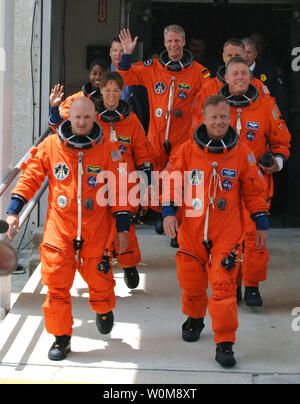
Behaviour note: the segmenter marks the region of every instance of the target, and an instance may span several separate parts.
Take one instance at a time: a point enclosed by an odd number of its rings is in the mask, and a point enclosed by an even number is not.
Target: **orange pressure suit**
[[[227,97],[230,105],[231,119],[231,125],[237,129],[240,141],[247,144],[254,153],[256,159],[259,160],[263,154],[269,151],[275,156],[280,156],[284,161],[289,158],[290,134],[285,123],[280,117],[280,113],[272,97],[262,97],[258,93],[255,87],[250,84],[245,98],[238,96],[234,97],[229,94],[228,85],[223,86],[219,93]],[[252,222],[249,218],[249,213],[245,210],[246,233],[244,262],[242,267],[245,286],[258,286],[258,282],[266,280],[267,274],[267,266],[269,255],[266,247],[263,249],[258,250],[255,243],[255,229]],[[273,180],[272,175],[263,173],[267,186],[263,196],[268,203],[268,208],[270,208],[271,200],[273,193]]]
[[[185,50],[183,56],[180,62],[172,62],[168,57],[167,51],[162,52],[159,59],[150,60],[145,62],[140,62],[134,65],[130,65],[130,61],[126,60],[130,55],[123,54],[122,61],[119,66],[118,71],[123,77],[126,85],[143,85],[147,89],[150,107],[150,120],[148,133],[148,137],[152,145],[156,161],[155,170],[162,171],[165,167],[170,157],[175,153],[179,146],[187,140],[192,117],[191,112],[193,102],[195,96],[209,78],[210,74],[207,68],[193,61],[193,57],[189,51]]]
[[[61,105],[55,121],[50,118],[49,124],[55,131],[63,121],[68,118],[70,106],[73,100],[83,95],[87,96],[96,102],[98,112],[101,112],[97,116],[97,121],[103,129],[103,136],[107,139],[111,146],[111,157],[116,161],[127,163],[128,173],[136,170],[136,168],[142,171],[149,173],[150,178],[153,166],[150,161],[150,157],[154,154],[149,150],[150,145],[146,137],[140,122],[137,117],[132,111],[128,103],[122,100],[119,101],[119,105],[115,111],[107,111],[104,107],[101,94],[97,92],[91,92],[90,86],[86,86],[83,90],[67,98]],[[117,254],[117,260],[121,268],[135,267],[141,259],[141,255],[135,230],[133,223],[128,234],[128,249],[121,255]],[[137,205],[131,210],[134,215],[139,214]]]
[[[12,192],[14,197],[21,198],[26,202],[32,198],[47,175],[49,183],[48,209],[43,238],[40,248],[42,281],[48,288],[47,297],[43,305],[46,330],[55,336],[66,335],[72,335],[72,329],[73,319],[71,309],[71,298],[70,291],[77,268],[89,287],[90,297],[89,302],[92,310],[98,313],[105,313],[111,311],[115,305],[115,297],[114,290],[115,282],[111,270],[106,274],[96,269],[102,259],[105,252],[113,249],[113,244],[116,234],[116,221],[114,217],[124,214],[128,215],[128,231],[129,229],[129,206],[119,206],[119,187],[110,187],[108,182],[109,198],[103,200],[98,193],[103,185],[99,177],[102,172],[108,171],[114,174],[118,185],[118,164],[111,160],[110,146],[106,140],[102,138],[102,130],[96,122],[89,137],[77,136],[73,137],[70,122],[66,120],[59,129],[59,135],[55,134],[49,136],[38,146],[35,154],[29,161],[16,186]]]
[[[147,174],[147,181],[151,175],[152,167],[150,160],[149,143],[140,122],[135,113],[132,112],[129,104],[120,99],[117,109],[112,111],[106,110],[103,103],[100,101],[98,110],[99,114],[97,120],[103,129],[103,137],[109,141],[111,148],[111,153],[113,161],[121,161],[127,164],[127,169],[128,175],[137,169]],[[141,255],[135,230],[135,225],[131,224],[128,236],[129,237],[127,250],[122,254],[117,257],[119,265],[123,268],[133,267],[140,263]],[[133,212],[138,213],[139,205],[131,206]]]
[[[207,81],[196,96],[195,101],[193,105],[193,115],[191,129],[191,135],[194,131],[203,121],[203,114],[202,109],[204,105],[206,99],[211,95],[218,94],[220,90],[226,82],[224,78],[225,70],[225,66],[222,66],[218,71],[216,77],[212,78],[211,80]],[[251,84],[255,86],[262,97],[264,96],[271,97],[268,89],[266,85],[260,80],[254,77],[253,76]]]
[[[238,319],[236,295],[236,284],[237,264],[230,271],[220,264],[242,240],[243,232],[241,198],[245,200],[246,205],[254,221],[259,215],[267,215],[266,204],[262,196],[263,188],[263,178],[257,167],[255,159],[249,147],[239,140],[235,131],[231,126],[223,139],[224,145],[219,142],[209,143],[205,125],[201,125],[196,131],[193,139],[189,140],[180,148],[176,160],[169,170],[170,174],[179,173],[183,182],[170,181],[170,187],[163,186],[162,202],[163,210],[163,218],[169,214],[164,211],[172,206],[178,206],[182,219],[179,229],[178,238],[180,248],[176,255],[177,273],[180,286],[183,290],[182,301],[182,312],[192,318],[203,318],[208,308],[212,321],[212,328],[215,334],[215,344],[226,341],[235,343],[235,333],[238,327]],[[212,296],[208,299],[207,292],[208,280],[212,290]]]

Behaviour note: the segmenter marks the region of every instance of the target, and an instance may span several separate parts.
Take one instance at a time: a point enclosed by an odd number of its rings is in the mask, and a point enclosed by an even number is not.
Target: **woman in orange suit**
[[[120,253],[127,249],[130,221],[130,206],[121,206],[120,200],[124,200],[124,195],[120,194],[118,185],[119,181],[118,168],[120,163],[112,161],[109,144],[103,137],[102,129],[95,121],[95,110],[94,103],[86,97],[80,97],[72,102],[68,119],[60,127],[58,133],[48,136],[37,148],[29,161],[12,193],[12,199],[7,211],[9,227],[8,236],[12,239],[12,232],[18,229],[19,220],[18,215],[25,203],[31,199],[42,184],[47,175],[49,184],[48,208],[42,243],[40,247],[42,281],[48,288],[47,297],[43,305],[46,330],[55,336],[55,341],[49,350],[48,357],[52,360],[63,360],[69,352],[73,321],[70,290],[77,269],[88,285],[90,296],[89,302],[92,309],[96,313],[96,325],[101,333],[106,334],[112,330],[114,317],[112,311],[115,306],[114,279],[109,264],[109,258],[116,237]],[[101,178],[101,172],[110,172],[115,176],[117,185],[115,188],[108,183],[111,199],[101,198],[105,178]]]
[[[247,207],[256,226],[256,241],[259,249],[266,243],[268,224],[266,204],[262,196],[263,188],[263,178],[257,166],[252,152],[244,143],[238,142],[237,132],[230,125],[230,109],[226,98],[218,94],[207,99],[204,108],[205,124],[196,129],[194,138],[185,143],[178,152],[176,160],[169,170],[169,174],[178,175],[181,181],[171,181],[168,188],[163,181],[162,201],[165,233],[172,237],[178,231],[179,250],[176,255],[177,271],[179,283],[183,291],[182,300],[182,310],[188,317],[182,328],[182,336],[185,341],[197,341],[204,326],[204,318],[208,307],[217,346],[216,351],[216,360],[223,366],[234,366],[236,362],[232,349],[238,324],[236,293],[236,285],[237,265],[235,261],[240,255],[240,245],[243,235],[243,227],[241,199],[245,201]],[[178,223],[175,215],[177,210],[181,211],[181,223],[178,229]],[[209,280],[213,295],[208,299],[207,292]]]
[[[124,161],[127,165],[127,174],[134,173],[137,169],[146,175],[148,186],[151,182],[151,178],[152,166],[149,148],[150,146],[141,124],[136,115],[132,112],[128,103],[121,99],[121,95],[124,87],[124,82],[122,76],[117,72],[107,72],[101,77],[100,84],[100,89],[102,96],[102,100],[98,106],[98,110],[99,114],[97,120],[103,129],[104,137],[110,141],[112,157],[116,161]],[[132,289],[137,287],[139,282],[139,276],[136,266],[140,261],[141,256],[135,229],[135,225],[132,223],[129,234],[129,243],[127,251],[117,257],[119,265],[124,271],[124,279],[128,287]],[[139,206],[132,206],[133,214],[139,214]]]

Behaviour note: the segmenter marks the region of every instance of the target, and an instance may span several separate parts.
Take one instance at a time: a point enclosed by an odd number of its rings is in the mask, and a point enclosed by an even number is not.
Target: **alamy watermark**
[[[296,332],[300,331],[300,307],[294,307],[291,312],[291,315],[294,317],[296,317],[292,320],[291,327],[294,332]]]
[[[185,215],[188,217],[197,217],[203,215],[204,203],[204,171],[197,169],[185,172],[177,171],[167,172],[169,171],[152,171],[151,176],[151,186],[148,188],[148,176],[142,171],[133,171],[127,174],[127,163],[121,163],[118,168],[118,175],[111,171],[102,171],[97,177],[97,183],[101,185],[97,192],[96,200],[99,206],[129,206],[136,207],[140,205],[145,206],[149,205],[154,206],[163,206],[171,201],[177,206],[185,206]]]
[[[291,66],[292,70],[295,72],[296,72],[300,71],[300,47],[296,47],[292,49],[291,54],[291,55],[295,57],[292,61]]]

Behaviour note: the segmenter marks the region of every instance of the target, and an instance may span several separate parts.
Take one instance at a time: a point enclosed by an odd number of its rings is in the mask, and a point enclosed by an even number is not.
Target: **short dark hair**
[[[228,73],[229,68],[232,64],[236,64],[240,63],[244,64],[249,68],[248,64],[247,64],[246,60],[239,56],[238,56],[231,58],[226,66],[225,74],[226,73]]]
[[[245,49],[244,43],[241,40],[237,38],[231,38],[229,39],[224,43],[223,48],[223,53],[225,49],[228,45],[230,45],[237,46],[243,48],[241,49]]]
[[[215,94],[206,98],[205,103],[204,101],[203,110],[202,108],[204,115],[206,112],[206,108],[210,105],[215,105],[215,106],[222,102],[225,102],[228,106],[229,104],[229,103],[226,97],[220,94]]]
[[[99,65],[102,69],[102,71],[107,71],[110,67],[110,65],[107,59],[103,58],[95,58],[97,59],[93,60],[89,68],[90,73],[95,65],[96,66]]]
[[[111,45],[114,41],[115,42],[121,43],[121,41],[118,36],[114,36],[111,42]]]
[[[124,81],[122,76],[117,72],[106,72],[101,76],[100,81],[100,88],[101,88],[105,87],[108,82],[111,81],[115,81],[120,89],[121,90],[123,89],[124,85]]]

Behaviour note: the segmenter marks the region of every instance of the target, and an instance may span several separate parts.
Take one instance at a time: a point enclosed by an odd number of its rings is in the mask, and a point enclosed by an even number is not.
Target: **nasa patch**
[[[54,168],[53,172],[56,179],[59,180],[64,180],[68,177],[69,173],[69,169],[67,165],[64,163],[58,163]]]
[[[222,184],[223,189],[227,191],[231,190],[232,186],[232,184],[231,180],[227,179],[223,181]]]
[[[247,140],[252,141],[255,139],[255,132],[251,131],[248,131],[246,134],[246,136]]]
[[[187,97],[187,93],[185,91],[181,91],[178,93],[178,97],[183,100],[185,100]]]
[[[163,94],[166,90],[166,84],[164,82],[160,81],[156,83],[155,82],[154,89],[155,93],[159,94]]]
[[[122,155],[124,155],[126,151],[126,146],[125,145],[121,145],[120,144],[119,149]]]
[[[97,178],[94,176],[89,176],[87,180],[88,186],[93,188],[97,186]]]

